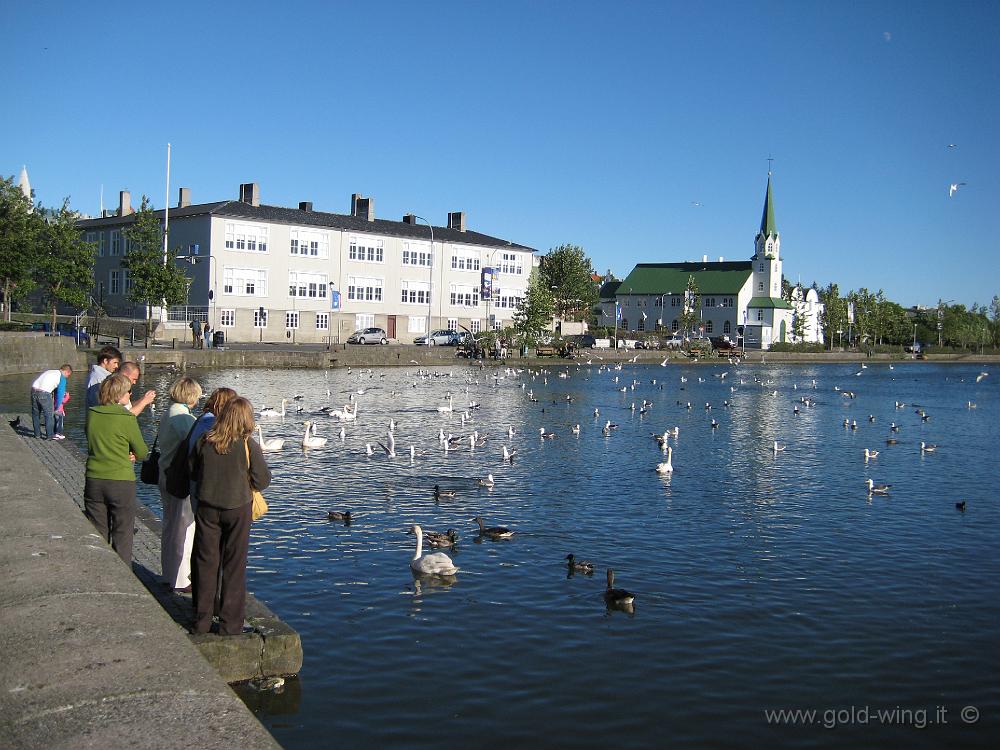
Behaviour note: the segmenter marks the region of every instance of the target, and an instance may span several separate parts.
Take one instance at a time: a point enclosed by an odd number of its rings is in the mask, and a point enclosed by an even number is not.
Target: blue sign
[[[341,309],[341,293],[336,290],[331,290],[331,309],[336,311]]]
[[[622,318],[622,309],[620,304],[616,302],[615,304],[616,312],[616,320],[621,320]]]
[[[490,267],[483,267],[481,274],[481,300],[488,300],[492,298],[494,290],[493,287],[494,273],[494,269]]]

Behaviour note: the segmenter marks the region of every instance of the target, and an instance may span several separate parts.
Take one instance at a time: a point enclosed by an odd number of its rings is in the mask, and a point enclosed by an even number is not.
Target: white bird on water
[[[440,575],[447,576],[454,575],[459,570],[448,555],[442,552],[438,552],[422,555],[422,548],[423,534],[420,525],[414,525],[410,531],[416,535],[417,541],[415,553],[410,564],[411,570],[415,573],[425,575]]]
[[[282,450],[285,442],[285,439],[274,438],[265,440],[263,436],[261,426],[258,424],[256,428],[260,445],[263,452],[276,452]]]
[[[304,448],[319,448],[325,446],[327,442],[327,438],[316,437],[311,433],[315,428],[314,424],[310,421],[305,421],[305,431],[302,444]]]
[[[506,446],[502,446],[502,456],[504,462],[513,463],[513,457],[517,451],[515,450],[509,450]]]
[[[673,473],[672,458],[672,448],[668,446],[667,449],[667,457],[665,461],[661,462],[656,465],[656,472],[661,475],[669,475]]]
[[[287,399],[281,399],[281,407],[280,411],[267,407],[262,408],[259,414],[260,417],[284,417],[286,413],[286,409]]]

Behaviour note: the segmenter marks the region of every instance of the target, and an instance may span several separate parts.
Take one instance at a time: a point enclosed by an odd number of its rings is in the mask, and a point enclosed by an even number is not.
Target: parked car
[[[728,334],[723,336],[711,338],[711,342],[714,349],[722,352],[726,352],[738,349],[737,342],[729,338]]]
[[[467,346],[472,344],[475,339],[474,335],[468,331],[462,331],[460,332],[456,332],[452,344],[458,346]]]
[[[457,345],[458,341],[458,332],[453,329],[440,329],[431,332],[429,336],[425,335],[417,337],[413,342],[418,345]]]
[[[356,331],[347,339],[347,343],[352,344],[387,344],[388,341],[385,330],[377,327],[371,327],[362,330]]]
[[[663,341],[663,347],[667,349],[678,350],[682,348],[684,344],[684,339],[679,335],[675,335]]]

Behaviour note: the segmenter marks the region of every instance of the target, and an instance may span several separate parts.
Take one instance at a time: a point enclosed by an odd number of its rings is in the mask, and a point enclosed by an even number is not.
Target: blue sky
[[[749,258],[759,223],[770,154],[785,273],[792,281],[838,283],[843,291],[868,286],[903,304],[935,304],[938,299],[987,303],[1000,289],[1000,3],[994,2],[295,2],[245,2],[235,3],[22,3],[5,7],[5,70],[0,86],[6,112],[0,120],[0,175],[14,175],[26,164],[38,198],[50,205],[69,195],[74,208],[96,215],[102,183],[106,207],[115,205],[121,188],[164,205],[165,143],[172,143],[171,204],[179,186],[191,187],[195,203],[237,197],[239,182],[257,181],[265,203],[290,206],[311,199],[316,209],[347,213],[352,192],[374,196],[377,217],[396,219],[411,211],[444,225],[448,211],[465,210],[470,228],[545,250],[564,243],[582,245],[599,271],[610,268],[622,278],[637,262]],[[948,185],[968,182],[950,199]]]

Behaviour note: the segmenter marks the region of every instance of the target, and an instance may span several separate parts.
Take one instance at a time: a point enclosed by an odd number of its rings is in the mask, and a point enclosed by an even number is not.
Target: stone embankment
[[[156,534],[139,519],[134,572],[96,534],[65,487],[83,484],[81,459],[65,444],[26,438],[0,422],[0,632],[0,674],[4,687],[0,694],[0,747],[9,748],[206,748],[275,748],[279,747],[171,614],[142,584],[155,582]],[[266,625],[237,638],[258,649],[270,638]],[[215,637],[215,651],[239,651],[234,640]],[[301,665],[301,649],[297,656],[278,653],[270,655],[279,662]],[[226,665],[229,654],[216,657],[216,663]],[[186,603],[174,600],[172,607],[183,610]]]

